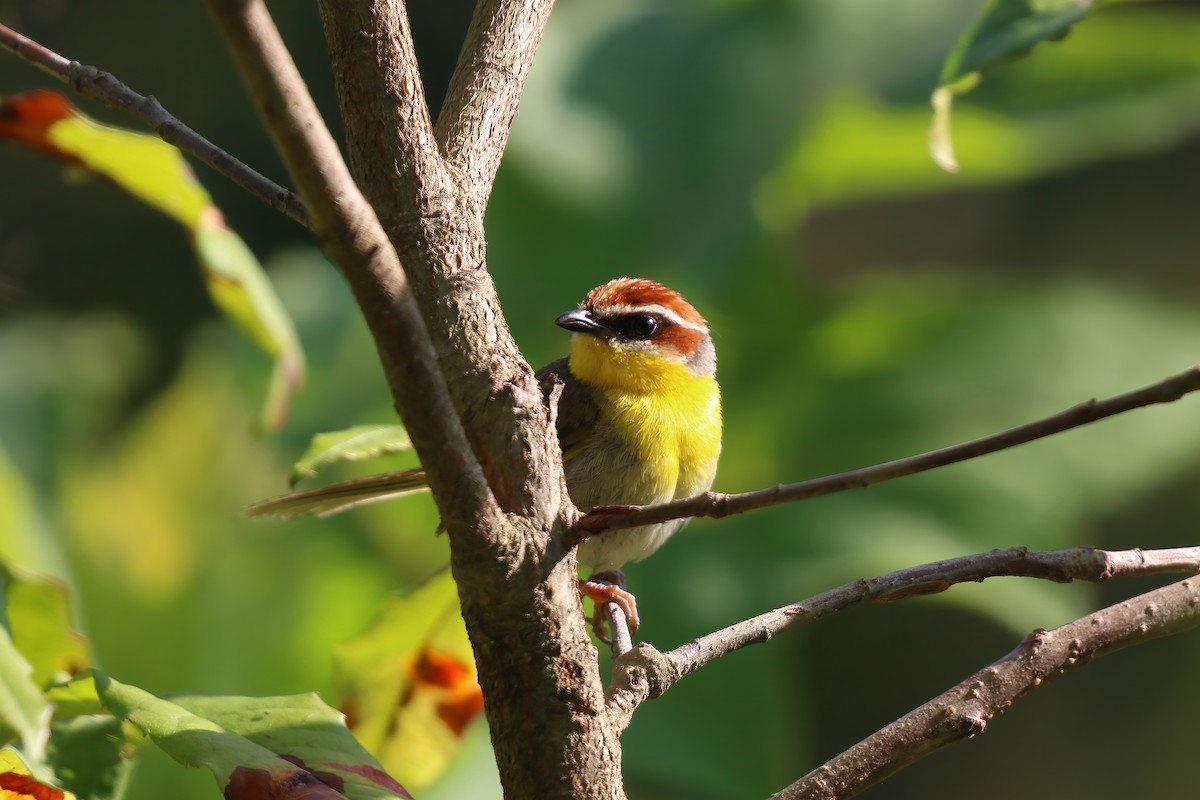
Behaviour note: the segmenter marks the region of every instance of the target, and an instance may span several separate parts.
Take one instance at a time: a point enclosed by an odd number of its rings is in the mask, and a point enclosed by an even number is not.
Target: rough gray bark
[[[487,0],[478,6],[435,133],[425,100],[403,4],[371,0],[323,0],[320,4],[344,118],[350,166],[403,264],[434,343],[442,373],[450,376],[451,400],[502,514],[486,521],[460,517],[446,492],[433,489],[451,540],[452,565],[477,663],[505,795],[514,798],[623,798],[617,728],[608,724],[597,660],[577,598],[575,560],[560,543],[576,514],[566,494],[553,422],[532,371],[511,338],[487,269],[483,214],[525,78],[552,3]]]

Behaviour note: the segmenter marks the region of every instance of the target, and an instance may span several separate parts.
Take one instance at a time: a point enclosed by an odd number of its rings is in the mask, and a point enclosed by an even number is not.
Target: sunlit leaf
[[[831,93],[822,103],[776,169],[764,177],[755,202],[763,221],[774,228],[786,229],[811,209],[867,197],[897,195],[963,186],[963,178],[952,178],[930,164],[927,146],[928,112],[924,107],[889,107],[881,100],[858,92]],[[1044,167],[1044,162],[1058,155],[1039,145],[1034,132],[985,109],[963,108],[956,120],[966,159],[979,167],[970,171],[969,180],[976,182],[997,182],[1017,179]]]
[[[134,724],[174,759],[187,766],[208,768],[215,776],[228,800],[324,800],[336,798],[355,800],[384,800],[388,798],[411,798],[407,791],[384,771],[347,730],[340,714],[313,695],[259,698],[245,697],[191,697],[169,701],[97,674],[97,685],[102,699],[110,711]]]
[[[18,564],[34,569],[49,569],[60,561],[54,540],[48,534],[47,527],[37,509],[35,492],[11,458],[4,445],[0,441],[0,561],[12,564]],[[5,377],[0,374],[0,383]]]
[[[304,356],[290,318],[257,260],[241,238],[225,225],[222,215],[213,207],[202,214],[193,230],[194,245],[204,270],[203,276],[215,303],[276,361],[261,422],[265,430],[275,430],[285,421],[291,398],[303,383],[305,371]]]
[[[79,716],[104,714],[104,708],[99,698],[93,673],[89,670],[67,682],[56,684],[46,690],[45,697],[55,708],[55,720],[67,719]]]
[[[33,668],[17,649],[7,628],[0,626],[0,731],[11,731],[19,737],[23,751],[32,762],[39,765],[44,757],[52,710],[32,676]]]
[[[0,138],[8,138],[106,178],[185,227],[193,241],[206,284],[216,305],[277,362],[261,421],[266,429],[276,428],[283,422],[291,398],[304,379],[304,360],[294,328],[255,257],[240,238],[224,224],[224,220],[178,150],[154,136],[100,124],[83,114],[58,93],[41,89],[0,99]]]
[[[313,476],[329,465],[343,461],[354,461],[411,450],[412,446],[403,425],[359,425],[340,431],[317,434],[313,438],[308,449],[293,467],[291,481],[293,485],[304,478]]]
[[[483,711],[483,697],[477,682],[473,657],[460,612],[455,584],[449,572],[444,570],[416,591],[387,603],[378,621],[362,635],[340,646],[335,653],[336,678],[342,690],[342,707],[357,738],[401,781],[415,788],[425,786],[441,774],[460,745],[465,728]]]
[[[954,159],[970,168],[951,177],[929,160],[929,108],[853,87],[825,93],[777,166],[763,178],[754,203],[761,219],[774,229],[790,230],[801,216],[815,209],[875,197],[895,197],[981,186],[1012,184],[1121,155],[1157,150],[1187,139],[1200,127],[1200,49],[1191,45],[1200,35],[1200,18],[1188,12],[1126,8],[1093,16],[1072,31],[1069,41],[1039,50],[1035,57],[991,71],[967,101],[954,104]],[[950,116],[942,116],[936,123],[949,125]]]
[[[0,582],[5,588],[6,614],[15,646],[31,666],[33,683],[42,688],[50,682],[68,677],[84,669],[89,663],[87,641],[72,628],[70,599],[66,585],[54,579],[0,567]]]

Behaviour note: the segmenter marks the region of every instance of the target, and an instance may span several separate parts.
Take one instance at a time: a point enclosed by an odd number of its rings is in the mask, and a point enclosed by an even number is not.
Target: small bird
[[[601,505],[645,505],[692,497],[707,491],[713,483],[721,447],[722,419],[715,350],[706,321],[678,292],[646,279],[618,278],[590,291],[579,308],[560,315],[555,324],[573,333],[569,357],[547,364],[536,375],[548,386],[555,375],[564,385],[558,404],[557,425],[568,491],[575,505],[584,511]],[[583,541],[578,548],[579,565],[592,571],[579,590],[595,602],[597,634],[604,638],[600,621],[603,605],[611,601],[620,607],[634,632],[640,626],[635,597],[627,591],[621,565],[648,557],[688,521],[674,520],[627,529],[607,531]],[[248,514],[293,517],[305,513],[330,514],[365,503],[405,494],[425,488],[425,473],[418,469],[373,476],[262,501],[247,508]]]

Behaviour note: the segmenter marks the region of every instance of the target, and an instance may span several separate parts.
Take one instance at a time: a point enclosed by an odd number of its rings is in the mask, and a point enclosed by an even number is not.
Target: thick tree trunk
[[[575,558],[560,542],[575,512],[566,493],[552,416],[531,370],[511,338],[487,269],[483,213],[526,71],[550,3],[481,2],[446,102],[448,116],[435,138],[414,57],[406,15],[401,4],[369,0],[323,0],[320,4],[340,99],[352,171],[398,253],[430,333],[457,412],[501,513],[483,518],[461,515],[453,502],[456,486],[432,486],[451,540],[452,566],[475,653],[500,773],[507,798],[622,798],[618,732],[606,713],[596,651],[588,635],[577,592]],[[440,455],[422,452],[423,461]]]

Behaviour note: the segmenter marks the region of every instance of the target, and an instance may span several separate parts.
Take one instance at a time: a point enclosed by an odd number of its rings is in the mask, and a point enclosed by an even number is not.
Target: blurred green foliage
[[[738,491],[835,472],[953,443],[1155,381],[1194,363],[1199,331],[1194,179],[1200,160],[1199,15],[1187,6],[1104,9],[1025,60],[994,70],[954,108],[960,176],[941,175],[927,156],[928,99],[946,55],[976,9],[923,0],[611,0],[559,0],[535,66],[488,214],[489,260],[515,334],[535,366],[563,353],[567,341],[551,322],[593,286],[619,274],[647,275],[680,289],[711,320],[720,354],[728,428],[717,489]],[[260,441],[250,431],[267,364],[205,309],[187,251],[174,232],[102,186],[66,189],[48,165],[4,149],[0,218],[0,552],[10,561],[66,578],[100,666],[122,681],[151,690],[274,695],[331,689],[330,651],[368,626],[390,591],[416,585],[446,560],[435,511],[426,497],[372,506],[330,520],[272,524],[241,519],[242,504],[284,490],[290,466],[314,432],[395,420],[371,345],[338,278],[293,225],[204,175],[233,224],[265,258],[309,354],[312,375],[282,436]],[[1146,547],[1194,543],[1200,434],[1195,402],[1186,398],[977,461],[868,490],[692,527],[628,576],[647,620],[641,635],[662,648],[845,581],[933,559],[1012,545]],[[1149,585],[1063,586],[1009,579],[850,614],[723,660],[640,709],[623,742],[630,798],[763,797],[1008,650],[1029,629],[1052,626]],[[929,759],[868,793],[871,798],[1056,796],[1185,796],[1190,791],[1200,639],[1178,637],[1100,661],[1022,702],[974,742]],[[0,16],[71,57],[110,69],[239,156],[277,175],[276,162],[194,4],[0,2]],[[420,798],[499,796],[481,725],[449,773]],[[315,11],[275,9],[327,114],[335,117]],[[216,797],[212,783],[152,757],[129,777],[129,797]],[[438,0],[413,0],[419,41],[452,43],[463,19],[431,13]],[[42,76],[7,59],[0,94],[43,82]],[[354,467],[353,474],[412,464],[402,457]],[[145,33],[134,45],[120,34],[134,19]]]

